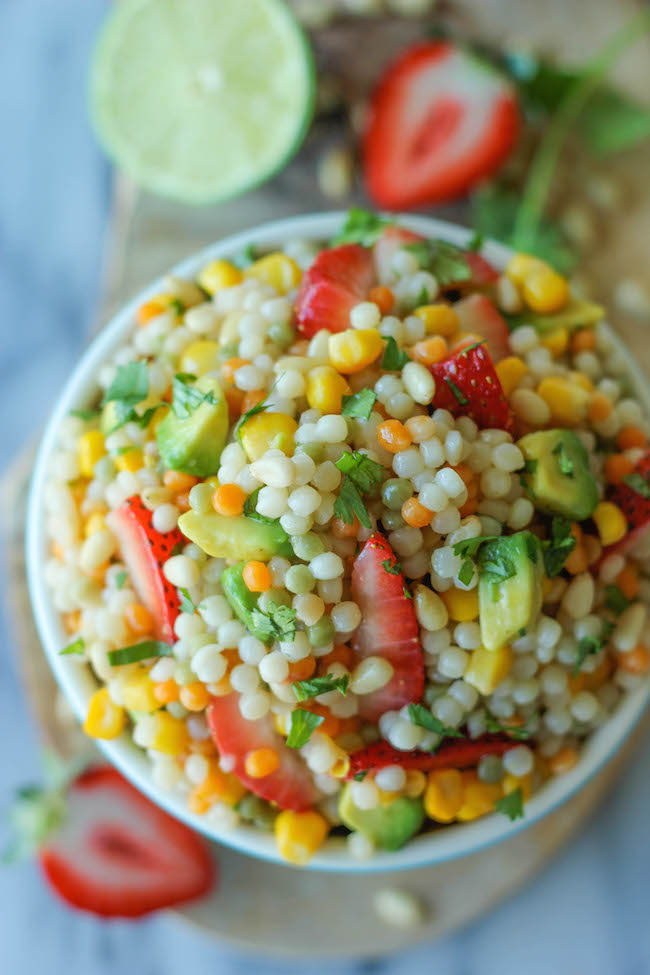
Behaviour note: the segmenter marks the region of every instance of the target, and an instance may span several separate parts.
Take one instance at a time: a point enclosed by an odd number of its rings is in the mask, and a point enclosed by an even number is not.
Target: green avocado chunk
[[[522,531],[484,544],[479,551],[478,560],[479,582],[479,619],[483,646],[488,650],[497,650],[506,644],[537,617],[542,605],[542,582],[544,571],[543,555],[539,539],[529,531]]]
[[[590,471],[588,454],[580,439],[571,431],[563,429],[553,429],[534,432],[526,435],[517,442],[526,460],[526,467],[522,474],[522,482],[536,508],[547,513],[562,515],[570,519],[579,521],[591,516],[598,503],[598,491],[596,482]]]
[[[188,417],[182,418],[171,411],[157,428],[156,437],[161,458],[166,467],[199,477],[207,477],[217,472],[221,453],[225,445],[229,422],[227,403],[218,380],[212,376],[206,375],[198,379],[193,386],[201,393],[211,395],[211,401],[206,400],[193,410]]]
[[[239,561],[258,560],[267,561],[276,554],[291,558],[293,552],[288,536],[278,522],[265,523],[242,516],[223,516],[216,513],[200,514],[191,510],[183,514],[178,521],[179,528],[188,539],[196,544],[210,556]]]
[[[254,622],[253,610],[257,608],[259,598],[258,594],[250,591],[243,580],[243,570],[246,562],[241,562],[225,569],[221,576],[221,584],[223,592],[234,613],[245,626],[251,634],[266,643],[268,639],[268,631],[264,628],[258,629]]]
[[[362,810],[353,802],[349,782],[341,792],[338,809],[341,820],[350,830],[362,833],[372,840],[378,848],[394,851],[399,849],[420,829],[425,818],[424,806],[421,799],[402,796],[384,806],[380,805],[370,810]]]

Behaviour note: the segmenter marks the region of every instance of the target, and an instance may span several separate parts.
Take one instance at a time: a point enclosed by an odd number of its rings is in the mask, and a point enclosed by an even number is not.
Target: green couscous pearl
[[[399,511],[404,503],[413,495],[413,486],[411,482],[403,478],[390,478],[382,485],[382,499],[385,506],[391,510],[395,511]]]
[[[483,755],[479,761],[477,768],[477,773],[480,780],[487,783],[495,783],[499,782],[503,779],[504,771],[502,761],[498,756],[492,755]]]
[[[308,454],[315,463],[319,463],[323,459],[324,450],[322,445],[317,443],[307,443],[305,444],[300,444],[296,445],[294,453],[298,454],[303,453]]]
[[[195,485],[189,492],[189,503],[193,510],[199,514],[207,514],[212,510],[211,497],[214,489],[208,484],[203,482]]]
[[[276,814],[271,808],[269,804],[253,794],[248,794],[242,798],[237,807],[240,814],[244,820],[251,822],[259,828],[270,830],[273,826]]]
[[[381,516],[381,520],[385,529],[389,531],[394,531],[404,526],[405,522],[400,512],[401,511],[392,511],[388,509],[384,509]]]
[[[312,532],[308,532],[300,536],[291,536],[291,542],[295,555],[299,558],[308,562],[324,552],[325,548],[324,544],[319,536]]]
[[[296,333],[294,328],[287,322],[277,322],[269,326],[268,331],[268,335],[272,342],[284,349],[292,343],[295,339]]]
[[[335,633],[335,627],[330,617],[324,614],[318,622],[307,628],[308,639],[312,646],[317,647],[324,646],[333,640]]]
[[[284,582],[286,589],[295,594],[304,594],[312,591],[315,584],[314,576],[308,567],[304,565],[294,565],[289,568],[286,573]]]

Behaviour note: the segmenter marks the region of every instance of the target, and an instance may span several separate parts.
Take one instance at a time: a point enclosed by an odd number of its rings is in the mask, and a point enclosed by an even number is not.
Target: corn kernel
[[[197,281],[202,288],[211,295],[222,289],[234,286],[240,283],[243,278],[242,272],[233,264],[226,260],[218,259],[213,261],[201,270],[197,277]]]
[[[113,702],[105,686],[94,693],[90,699],[86,717],[83,727],[86,734],[94,738],[108,740],[117,737],[124,729],[126,722],[126,714],[124,709]]]
[[[462,772],[463,784],[463,801],[456,817],[459,821],[469,821],[493,811],[497,800],[502,797],[502,791],[500,783],[486,783],[479,780],[476,771]]]
[[[215,341],[205,340],[197,340],[186,347],[180,361],[180,372],[192,374],[198,377],[210,372],[218,370],[221,364],[219,344]]]
[[[590,398],[587,392],[574,383],[560,376],[548,376],[542,380],[537,389],[538,395],[542,397],[550,409],[552,421],[561,426],[572,427],[582,422],[587,414]]]
[[[260,458],[268,450],[273,448],[278,449],[287,455],[293,454],[294,448],[294,437],[297,427],[296,421],[288,415],[283,413],[263,412],[253,416],[244,423],[240,429],[240,438],[242,446],[251,462]]]
[[[534,256],[523,253],[517,253],[511,258],[506,268],[506,274],[516,285],[523,285],[524,281],[531,273],[549,267],[544,262]]]
[[[128,471],[132,473],[141,470],[144,465],[144,458],[141,450],[137,448],[133,448],[125,451],[114,458],[114,464],[118,471]]]
[[[284,810],[276,818],[274,828],[276,843],[279,851],[286,860],[297,865],[306,865],[311,857],[324,842],[329,832],[329,825],[323,816],[314,811],[300,812],[295,812],[291,810]]]
[[[473,686],[482,694],[487,695],[492,693],[508,674],[513,662],[513,650],[507,645],[495,650],[490,650],[480,647],[471,652],[471,658],[469,666],[463,676],[464,680]]]
[[[302,273],[295,261],[283,253],[275,252],[256,261],[244,271],[244,277],[253,277],[272,287],[281,294],[285,294],[298,286],[301,280]]]
[[[189,736],[185,722],[172,716],[168,711],[160,710],[152,715],[153,731],[150,746],[153,750],[172,756],[182,753],[188,745]]]
[[[569,289],[566,279],[549,267],[542,267],[531,271],[525,278],[522,287],[522,295],[527,306],[532,310],[541,314],[551,314],[560,310],[566,305],[569,299]]]
[[[571,371],[568,375],[568,379],[573,383],[586,392],[593,393],[594,387],[592,382],[587,375],[579,371]]]
[[[454,820],[463,802],[463,783],[460,771],[453,768],[435,770],[429,774],[424,796],[424,804],[427,815],[436,822],[449,823]]]
[[[598,530],[601,542],[603,546],[611,545],[621,540],[624,536],[627,530],[627,523],[624,515],[620,508],[611,502],[603,501],[598,504],[592,516]]]
[[[462,590],[452,586],[450,589],[439,594],[446,606],[451,619],[458,622],[465,622],[475,620],[478,616],[479,609],[478,596],[478,592],[476,588],[471,590]]]
[[[329,356],[331,365],[340,372],[346,374],[359,372],[374,361],[382,353],[383,343],[380,333],[375,329],[350,329],[345,331],[333,334],[329,337]]]
[[[554,330],[546,336],[542,338],[540,344],[548,349],[553,357],[559,357],[565,353],[568,347],[569,339],[569,333],[567,327],[562,327]]]
[[[405,794],[410,797],[417,797],[423,794],[427,785],[427,777],[424,772],[418,769],[408,769],[406,772],[406,779]]]
[[[146,671],[142,670],[136,672],[123,682],[122,692],[124,705],[129,710],[146,712],[150,713],[157,710],[161,706],[155,695],[155,684],[149,677]]]
[[[106,454],[104,435],[98,430],[90,430],[80,436],[77,444],[78,450],[78,461],[81,474],[86,477],[92,478],[95,464]]]
[[[310,407],[319,410],[325,414],[340,414],[342,405],[342,396],[350,393],[350,388],[344,378],[332,366],[319,366],[309,371],[306,377],[306,396]]]
[[[438,335],[446,337],[454,335],[458,330],[460,323],[457,312],[449,305],[441,303],[418,306],[414,312],[415,316],[421,319],[424,323],[427,334]]]
[[[528,370],[528,368],[523,360],[516,356],[508,356],[496,364],[495,367],[498,377],[506,397],[510,396]]]
[[[84,525],[84,531],[85,537],[89,537],[97,532],[106,529],[106,524],[105,519],[103,514],[99,512],[95,512],[89,516]]]

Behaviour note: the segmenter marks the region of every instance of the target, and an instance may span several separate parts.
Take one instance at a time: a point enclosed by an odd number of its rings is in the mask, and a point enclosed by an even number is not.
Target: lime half
[[[227,199],[261,182],[278,170],[298,148],[310,122],[314,97],[314,69],[308,42],[282,0],[119,0],[105,24],[95,52],[91,77],[92,116],[99,138],[111,156],[137,183],[156,193],[197,204]]]

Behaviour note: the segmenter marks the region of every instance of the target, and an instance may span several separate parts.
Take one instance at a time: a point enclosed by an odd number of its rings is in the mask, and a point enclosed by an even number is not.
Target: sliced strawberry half
[[[482,344],[467,348],[430,367],[436,381],[436,390],[432,407],[446,409],[454,415],[466,415],[471,417],[481,429],[499,428],[514,433],[514,419],[489,354]]]
[[[650,529],[650,500],[624,482],[612,487],[609,493],[609,499],[621,509],[628,523],[628,531],[622,540],[605,549],[605,556],[615,553],[624,554],[634,548]],[[650,485],[650,450],[640,459],[635,468],[634,474],[638,474],[646,484]]]
[[[478,335],[486,340],[486,347],[494,363],[510,354],[509,332],[505,320],[488,297],[478,294],[473,294],[455,303],[454,308],[459,317],[462,331]]]
[[[298,328],[303,335],[311,337],[323,328],[336,333],[350,328],[350,313],[353,307],[366,297],[375,280],[375,275],[371,251],[357,244],[346,244],[321,251],[303,277],[296,301],[296,313]]]
[[[363,145],[363,163],[368,191],[378,205],[388,209],[402,209],[452,200],[466,193],[497,170],[510,153],[520,129],[520,115],[514,87],[493,68],[449,42],[429,41],[409,48],[389,66],[374,93]]]
[[[112,768],[92,768],[77,778],[68,789],[67,813],[60,829],[46,841],[39,854],[40,863],[49,883],[64,900],[75,907],[106,917],[135,917],[202,896],[212,887],[215,879],[215,863],[208,847],[197,834],[154,805]]]
[[[111,516],[111,526],[119,542],[121,555],[127,567],[136,591],[155,621],[155,636],[159,639],[170,643],[174,642],[173,625],[180,611],[180,604],[177,590],[165,577],[162,570],[163,564],[172,554],[175,547],[186,541],[178,528],[166,533],[159,532],[153,527],[152,513],[144,504],[139,496],[135,495],[127,499]]]
[[[419,769],[423,771],[449,767],[458,768],[474,768],[482,756],[490,754],[501,755],[518,743],[504,736],[487,734],[476,740],[455,739],[444,741],[436,752],[410,751],[400,751],[383,740],[375,742],[350,754],[350,767],[347,778],[351,779],[363,772],[373,772],[390,765],[398,765],[406,769]]]
[[[469,282],[460,282],[461,286],[482,287],[495,283],[499,276],[499,271],[479,253],[475,251],[465,251],[465,258],[471,270],[471,278]]]
[[[271,717],[266,717],[252,721],[243,717],[239,707],[240,694],[234,692],[228,695],[213,698],[207,710],[207,720],[213,739],[222,758],[231,766],[230,770],[249,790],[262,798],[276,803],[280,808],[298,811],[310,808],[319,798],[311,773],[298,752],[288,747],[282,738],[275,730]],[[279,756],[279,766],[273,773],[261,778],[254,778],[246,774],[245,764],[248,753],[262,748],[273,748]]]
[[[359,714],[368,721],[377,721],[382,714],[420,700],[424,689],[424,666],[418,626],[412,599],[408,596],[403,576],[390,546],[381,533],[375,533],[368,540],[354,562],[351,580],[353,596],[361,611],[362,619],[353,639],[353,650],[362,657],[382,656],[393,666],[393,677],[383,688],[360,697]]]

